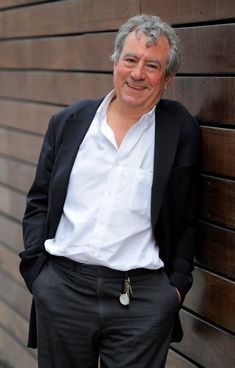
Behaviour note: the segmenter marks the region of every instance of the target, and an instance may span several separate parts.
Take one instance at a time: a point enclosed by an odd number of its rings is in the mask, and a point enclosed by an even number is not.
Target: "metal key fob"
[[[126,306],[130,304],[130,299],[128,294],[126,293],[122,293],[119,298],[120,303],[124,306]]]
[[[133,295],[132,289],[130,281],[130,279],[129,277],[125,279],[124,284],[124,292],[120,295],[119,300],[122,305],[126,306],[130,305],[130,300]]]

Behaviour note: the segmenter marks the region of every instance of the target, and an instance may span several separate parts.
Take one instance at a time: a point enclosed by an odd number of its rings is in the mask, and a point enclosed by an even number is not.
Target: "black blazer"
[[[183,300],[192,283],[193,258],[196,241],[196,221],[199,142],[199,131],[197,122],[181,104],[175,101],[161,100],[156,107],[156,118],[154,165],[151,204],[151,220],[153,233],[160,250],[160,256],[163,261],[171,283],[179,290]],[[85,135],[102,100],[87,100],[73,105],[54,115],[50,120],[38,163],[35,179],[27,198],[27,204],[23,222],[23,229],[25,250],[20,253],[21,260],[20,270],[30,291],[33,282],[48,256],[44,247],[45,240],[54,237],[60,220],[66,195],[69,178],[78,149]],[[36,347],[36,335],[35,312],[33,303],[30,327],[29,346]],[[173,339],[179,342],[182,337],[182,329],[177,315]]]

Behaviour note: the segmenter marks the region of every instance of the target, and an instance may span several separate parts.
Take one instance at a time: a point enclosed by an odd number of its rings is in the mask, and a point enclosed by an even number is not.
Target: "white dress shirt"
[[[107,266],[113,269],[125,271],[141,267],[155,269],[162,267],[163,263],[159,256],[159,251],[152,234],[150,210],[153,169],[155,117],[155,108],[145,115],[129,129],[120,146],[118,147],[112,130],[107,121],[107,108],[115,93],[113,90],[103,101],[99,107],[87,133],[79,149],[72,169],[62,215],[55,238],[46,240],[45,247],[48,252],[54,255],[63,256],[84,263]]]

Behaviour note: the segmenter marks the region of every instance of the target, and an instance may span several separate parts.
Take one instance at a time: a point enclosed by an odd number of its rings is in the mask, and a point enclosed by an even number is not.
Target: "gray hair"
[[[126,38],[131,32],[136,31],[136,33],[141,32],[145,34],[148,38],[148,44],[155,44],[157,39],[162,36],[165,36],[169,43],[170,47],[170,51],[166,73],[167,76],[174,75],[177,71],[179,69],[181,56],[180,45],[180,41],[174,29],[168,24],[164,22],[157,16],[146,15],[138,15],[131,18],[125,23],[121,26],[116,36],[114,47],[114,51],[110,59],[116,64],[120,57]]]

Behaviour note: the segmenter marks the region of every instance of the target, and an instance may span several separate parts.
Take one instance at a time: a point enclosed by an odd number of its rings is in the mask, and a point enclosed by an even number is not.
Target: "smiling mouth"
[[[138,91],[141,91],[145,89],[146,87],[142,85],[137,85],[130,83],[127,82],[128,87],[129,87]]]

